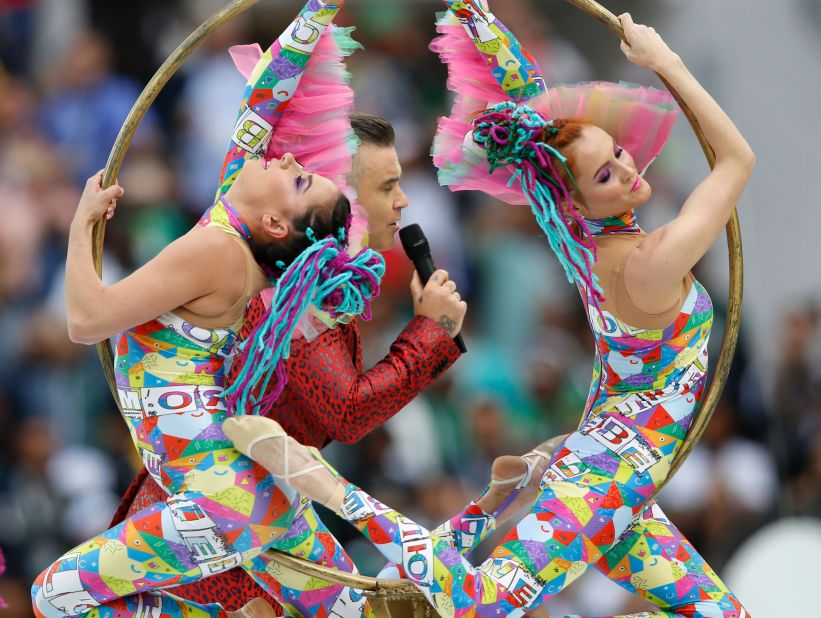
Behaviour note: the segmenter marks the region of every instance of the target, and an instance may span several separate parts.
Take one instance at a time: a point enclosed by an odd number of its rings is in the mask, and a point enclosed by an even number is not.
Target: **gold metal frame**
[[[738,216],[734,213],[726,228],[729,257],[730,289],[725,332],[713,379],[702,401],[700,411],[685,441],[674,459],[668,479],[676,472],[703,433],[716,407],[728,375],[739,333],[743,287],[742,278],[743,264]],[[103,187],[109,186],[117,175],[137,127],[157,95],[186,59],[222,24],[256,4],[260,0],[233,0],[230,4],[206,21],[179,45],[158,70],[142,92],[125,121],[112,148],[103,176]],[[363,591],[369,597],[377,615],[389,618],[419,618],[436,615],[421,593],[409,582],[402,580],[386,580],[350,574],[277,552],[276,560],[282,568],[288,569],[326,581],[353,587]],[[623,40],[624,33],[616,16],[592,0],[567,0],[572,4],[599,21]],[[715,165],[715,155],[691,110],[667,81],[661,78],[689,121],[711,168]],[[119,403],[115,384],[113,352],[109,342],[105,341],[96,344],[108,383],[118,407]],[[101,274],[105,220],[94,227],[92,249],[96,273]]]

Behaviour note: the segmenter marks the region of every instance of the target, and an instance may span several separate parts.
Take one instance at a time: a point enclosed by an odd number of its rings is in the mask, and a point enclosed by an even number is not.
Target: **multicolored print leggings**
[[[669,471],[670,463],[690,423],[695,403],[681,399],[662,412],[673,422],[667,425],[665,435],[679,435],[666,441],[664,452],[653,448],[651,457],[646,445],[658,442],[652,430],[613,410],[592,417],[557,449],[543,478],[540,493],[532,508],[479,568],[472,566],[459,552],[481,540],[473,535],[432,533],[347,482],[347,496],[339,514],[359,529],[389,561],[397,563],[443,616],[447,618],[517,616],[534,609],[578,578],[592,565],[626,589],[656,605],[660,610],[639,616],[687,618],[741,618],[749,615],[707,564],[655,504],[646,504],[647,497]]]
[[[230,442],[223,437],[223,447],[204,450],[191,457],[190,467],[184,470],[176,459],[173,472],[186,478],[164,502],[159,502],[66,553],[38,577],[33,588],[35,614],[50,618],[66,616],[113,617],[119,615],[213,617],[226,615],[219,605],[206,606],[184,601],[170,594],[151,591],[159,588],[196,581],[202,578],[246,563],[263,578],[269,563],[262,550],[287,531],[298,512],[299,500],[295,493],[285,494],[265,470],[231,448]]]

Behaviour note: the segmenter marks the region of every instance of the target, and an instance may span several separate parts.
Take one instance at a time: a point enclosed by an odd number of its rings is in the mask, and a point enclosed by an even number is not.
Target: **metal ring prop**
[[[734,212],[726,228],[729,257],[730,286],[726,324],[721,350],[711,383],[704,397],[693,425],[672,464],[668,479],[676,472],[703,433],[716,407],[727,378],[736,346],[740,325],[743,286],[742,279],[743,262],[738,217]],[[119,173],[124,157],[141,120],[160,91],[183,63],[219,26],[256,4],[260,0],[235,0],[206,21],[184,40],[162,65],[143,90],[126,119],[111,150],[104,172],[102,186],[110,186]],[[422,595],[410,582],[403,580],[386,580],[350,574],[277,552],[276,559],[282,567],[329,582],[341,584],[362,590],[369,598],[376,614],[387,618],[436,616],[435,612]],[[566,0],[599,21],[623,40],[624,33],[616,16],[592,0]],[[675,90],[661,78],[689,121],[711,168],[715,165],[715,156],[693,113]],[[115,401],[119,405],[115,382],[113,352],[109,341],[96,344],[108,384]],[[100,276],[102,267],[102,250],[106,223],[103,219],[94,228],[92,250],[96,271]]]

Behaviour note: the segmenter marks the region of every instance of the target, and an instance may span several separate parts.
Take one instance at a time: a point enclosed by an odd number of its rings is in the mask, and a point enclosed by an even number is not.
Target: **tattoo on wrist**
[[[455,333],[456,327],[456,323],[453,319],[446,315],[442,315],[438,320],[438,324],[443,328],[450,334]]]
[[[424,296],[420,295],[417,300],[418,300],[418,304],[420,304],[420,306],[423,302],[423,297]]]

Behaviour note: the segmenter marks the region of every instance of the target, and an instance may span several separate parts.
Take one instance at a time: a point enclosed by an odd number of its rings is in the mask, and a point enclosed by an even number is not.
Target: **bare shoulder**
[[[226,268],[234,269],[245,262],[245,254],[240,244],[244,241],[218,229],[195,227],[169,245],[166,250],[204,267],[221,269]]]
[[[634,305],[643,312],[650,314],[658,314],[666,311],[679,300],[681,289],[681,277],[675,275],[676,270],[663,263],[665,258],[658,249],[664,244],[665,228],[662,227],[648,234],[628,255],[624,263],[624,287]]]
[[[158,264],[158,276],[173,281],[178,281],[176,285],[195,286],[196,290],[187,302],[206,297],[210,298],[209,305],[214,302],[219,306],[226,302],[230,304],[243,292],[247,275],[247,264],[246,251],[242,246],[243,240],[218,229],[195,227],[166,247]]]

